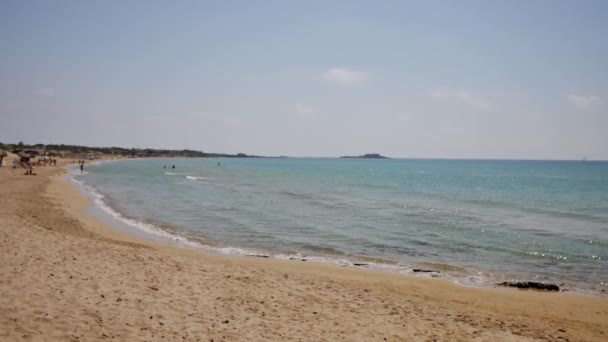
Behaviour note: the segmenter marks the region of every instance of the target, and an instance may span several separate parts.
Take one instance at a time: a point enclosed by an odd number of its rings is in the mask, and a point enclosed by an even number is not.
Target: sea
[[[608,162],[574,161],[462,160],[379,159],[283,158],[169,158],[165,159],[138,159],[85,164],[85,173],[74,167],[68,177],[93,199],[95,209],[143,234],[169,240],[188,248],[198,248],[229,255],[286,259],[295,262],[326,262],[345,267],[365,268],[417,276],[447,279],[466,286],[490,286],[503,281],[535,281],[559,284],[561,289],[603,296],[608,292]]]

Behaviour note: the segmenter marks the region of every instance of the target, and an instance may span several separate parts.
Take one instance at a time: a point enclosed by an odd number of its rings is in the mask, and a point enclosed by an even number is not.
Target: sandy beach
[[[21,169],[0,168],[0,341],[93,341],[97,340],[140,341],[499,341],[608,341],[608,300],[569,293],[545,293],[513,290],[467,288],[441,280],[416,278],[372,271],[340,268],[332,265],[250,258],[231,258],[140,241],[118,232],[85,213],[89,202],[75,187],[64,179],[65,163],[61,166],[37,168],[37,176],[25,176]]]

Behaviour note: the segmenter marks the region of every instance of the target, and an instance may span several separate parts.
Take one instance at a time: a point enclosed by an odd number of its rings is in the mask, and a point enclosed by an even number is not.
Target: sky
[[[214,152],[323,157],[372,153],[404,158],[608,159],[608,1],[333,1],[133,1],[55,1],[0,0],[0,143],[55,143],[109,146],[190,149]]]

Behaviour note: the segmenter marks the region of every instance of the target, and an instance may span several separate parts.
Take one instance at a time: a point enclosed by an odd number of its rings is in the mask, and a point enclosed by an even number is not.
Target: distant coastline
[[[46,154],[51,155],[55,155],[67,158],[77,158],[94,159],[102,155],[127,158],[179,157],[208,158],[217,158],[221,157],[228,158],[260,158],[263,156],[250,155],[243,153],[232,154],[222,153],[212,153],[195,150],[185,149],[181,150],[140,148],[108,147],[94,147],[78,145],[52,144],[37,144],[31,145],[20,142],[16,144],[6,144],[0,143],[0,150],[10,151],[16,154],[25,155],[32,157]]]
[[[549,162],[559,161],[595,164],[608,162],[608,159],[584,157],[582,158],[564,159],[548,158],[544,159],[534,158],[498,158],[482,157],[478,158],[472,157],[446,157],[436,156],[430,157],[412,156],[406,157],[400,156],[393,158],[374,153],[355,156],[316,156],[312,155],[304,156],[278,155],[280,156],[257,155],[242,153],[226,153],[206,152],[198,150],[182,149],[133,148],[110,146],[93,146],[62,144],[32,144],[0,142],[0,154],[4,151],[20,155],[29,155],[33,157],[47,154],[53,156],[69,158],[97,159],[102,156],[117,158],[279,158],[283,159],[292,158],[328,158],[351,159],[381,159],[436,160],[473,161],[495,160],[500,161],[526,161]]]
[[[339,158],[344,158],[348,159],[349,158],[354,159],[352,158],[361,159],[391,159],[389,158],[376,153],[369,153],[371,154],[366,154],[358,156],[343,156]]]

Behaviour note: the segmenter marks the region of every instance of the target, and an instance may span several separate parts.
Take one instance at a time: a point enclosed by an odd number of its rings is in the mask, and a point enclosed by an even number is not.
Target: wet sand
[[[373,271],[341,268],[332,265],[253,258],[230,258],[138,240],[108,227],[85,212],[90,202],[72,185],[63,179],[63,167],[40,167],[37,176],[24,176],[22,170],[15,171],[2,167],[0,173],[0,341],[86,341],[105,340],[130,341],[404,341],[608,341],[608,299],[565,293],[545,293],[513,290],[465,288],[442,280],[416,278]]]

